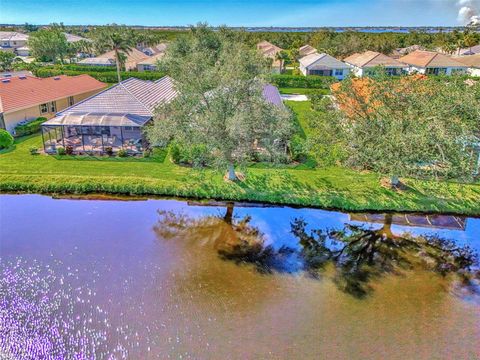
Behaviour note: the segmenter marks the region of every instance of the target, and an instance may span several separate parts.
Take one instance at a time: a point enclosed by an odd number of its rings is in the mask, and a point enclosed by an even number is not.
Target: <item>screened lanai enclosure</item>
[[[147,145],[143,132],[143,128],[150,118],[129,114],[96,114],[94,113],[82,114],[75,113],[58,116],[42,124],[42,136],[45,153],[56,153],[59,147],[69,149],[73,153],[103,153],[111,151],[116,152],[123,149],[132,154],[143,152]]]

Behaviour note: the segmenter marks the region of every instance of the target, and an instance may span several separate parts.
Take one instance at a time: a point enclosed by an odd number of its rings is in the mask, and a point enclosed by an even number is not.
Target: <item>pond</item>
[[[223,359],[291,359],[324,358],[345,359],[480,358],[480,278],[476,256],[480,251],[480,219],[446,215],[378,214],[351,214],[314,209],[263,206],[254,204],[199,203],[175,200],[141,199],[134,201],[95,199],[60,199],[39,195],[5,195],[0,195],[0,357],[19,359],[164,359],[168,358]]]

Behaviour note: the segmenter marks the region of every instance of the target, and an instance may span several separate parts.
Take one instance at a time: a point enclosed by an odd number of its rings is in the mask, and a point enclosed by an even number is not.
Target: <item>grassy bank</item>
[[[212,170],[195,170],[172,164],[168,158],[142,159],[120,159],[112,158],[107,161],[99,158],[59,157],[40,155],[30,155],[29,149],[34,146],[41,147],[41,136],[35,135],[19,139],[11,149],[0,153],[0,191],[54,192],[63,193],[88,193],[97,192],[144,195],[161,195],[232,200],[252,201],[353,210],[378,210],[444,212],[480,215],[480,185],[466,185],[450,182],[434,182],[414,180],[406,180],[409,190],[399,193],[380,186],[380,176],[372,173],[360,173],[341,168],[312,169],[302,170],[294,168],[248,168],[246,181],[236,184],[225,182],[221,174]]]

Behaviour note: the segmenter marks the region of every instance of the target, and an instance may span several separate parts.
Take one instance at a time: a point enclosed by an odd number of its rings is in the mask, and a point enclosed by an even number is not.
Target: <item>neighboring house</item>
[[[335,77],[339,80],[343,80],[346,76],[347,77],[350,71],[350,67],[343,62],[327,54],[323,53],[322,54],[314,53],[315,54],[308,55],[304,57],[299,60],[300,66],[300,71],[305,75],[331,76]]]
[[[344,59],[344,62],[348,64],[352,67],[352,71],[355,75],[360,77],[362,76],[371,74],[375,68],[380,67],[384,68],[386,73],[389,75],[399,75],[408,69],[408,66],[402,63],[397,60],[380,53],[371,51],[367,51],[363,53],[357,53],[350,56]]]
[[[151,56],[162,53],[165,53],[168,45],[165,43],[161,43],[154,46],[142,46],[136,47],[145,54],[149,56]]]
[[[458,54],[461,56],[473,55],[480,54],[480,44],[478,45],[476,45],[470,48],[460,49]]]
[[[19,48],[25,47],[27,43],[28,39],[28,35],[22,33],[9,31],[0,31],[0,51],[9,51],[13,52],[18,55],[17,50]]]
[[[317,49],[309,45],[305,45],[299,48],[299,56],[302,57],[316,53],[318,53]]]
[[[467,71],[469,75],[480,77],[480,53],[475,55],[464,56],[460,57],[454,59],[459,62],[460,62],[468,67]]]
[[[83,59],[77,63],[83,65],[100,66],[115,66],[116,63],[115,58],[115,51],[112,50],[104,54],[94,57]],[[125,67],[127,71],[136,70],[138,63],[150,57],[135,48],[130,51],[126,55]]]
[[[262,56],[266,58],[271,59],[272,63],[271,67],[273,72],[278,73],[280,73],[283,67],[283,61],[278,59],[277,58],[277,54],[284,50],[283,49],[279,47],[274,45],[267,41],[263,41],[257,44],[257,49],[261,54]]]
[[[92,42],[92,40],[87,38],[82,37],[77,35],[68,33],[64,33],[64,34],[66,38],[68,43],[74,43],[79,41],[83,41]]]
[[[142,72],[145,71],[157,71],[157,64],[160,59],[166,54],[163,53],[159,53],[157,54],[152,56],[142,61],[137,64],[137,70]]]
[[[104,88],[107,85],[99,81],[88,75],[71,76],[73,77],[63,75],[47,78],[41,78],[25,75],[21,75],[17,77],[4,77],[0,79],[0,128],[3,128],[12,133],[18,124],[30,121],[40,117],[52,118],[58,110],[62,110],[82,100],[95,94]]]
[[[71,147],[74,153],[89,152],[115,152],[123,149],[131,153],[141,153],[147,145],[144,135],[144,129],[153,119],[156,109],[160,104],[169,102],[177,96],[172,79],[166,76],[156,81],[145,81],[134,78],[130,78],[60,112],[53,118],[42,124],[42,132],[45,153],[54,153],[58,147]],[[283,106],[278,89],[271,85],[265,85],[263,93],[266,101],[278,106]]]
[[[417,50],[397,60],[408,65],[408,73],[419,73],[429,75],[448,75],[465,73],[467,69],[467,66],[446,55],[434,52]]]

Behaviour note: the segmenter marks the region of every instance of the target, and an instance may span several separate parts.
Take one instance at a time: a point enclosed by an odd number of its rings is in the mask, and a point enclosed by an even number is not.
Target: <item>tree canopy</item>
[[[230,178],[234,180],[233,166],[249,160],[254,152],[261,152],[268,155],[269,160],[275,161],[276,157],[285,152],[287,142],[292,132],[291,114],[286,108],[273,105],[267,102],[263,96],[263,89],[266,83],[262,80],[266,70],[266,63],[257,52],[239,41],[234,33],[225,29],[215,32],[204,25],[192,28],[190,36],[182,37],[172,44],[160,65],[173,79],[178,96],[172,101],[159,107],[154,124],[148,131],[148,137],[153,144],[165,143],[171,140],[185,144],[205,146],[214,155],[218,166],[230,165]]]
[[[467,84],[460,78],[453,77],[449,80],[414,76],[405,77],[400,79],[380,75],[373,78],[349,79],[333,87],[334,100],[322,100],[316,104],[318,110],[311,115],[310,120],[313,131],[311,142],[311,148],[318,160],[331,159],[353,168],[371,170],[381,173],[402,176],[422,176],[470,179],[474,173],[478,154],[476,148],[480,131],[480,90],[478,84]]]
[[[48,29],[42,29],[31,33],[29,37],[28,44],[32,56],[41,61],[52,61],[54,62],[59,61],[63,63],[69,52],[69,45],[66,37],[60,27],[54,26]]]

